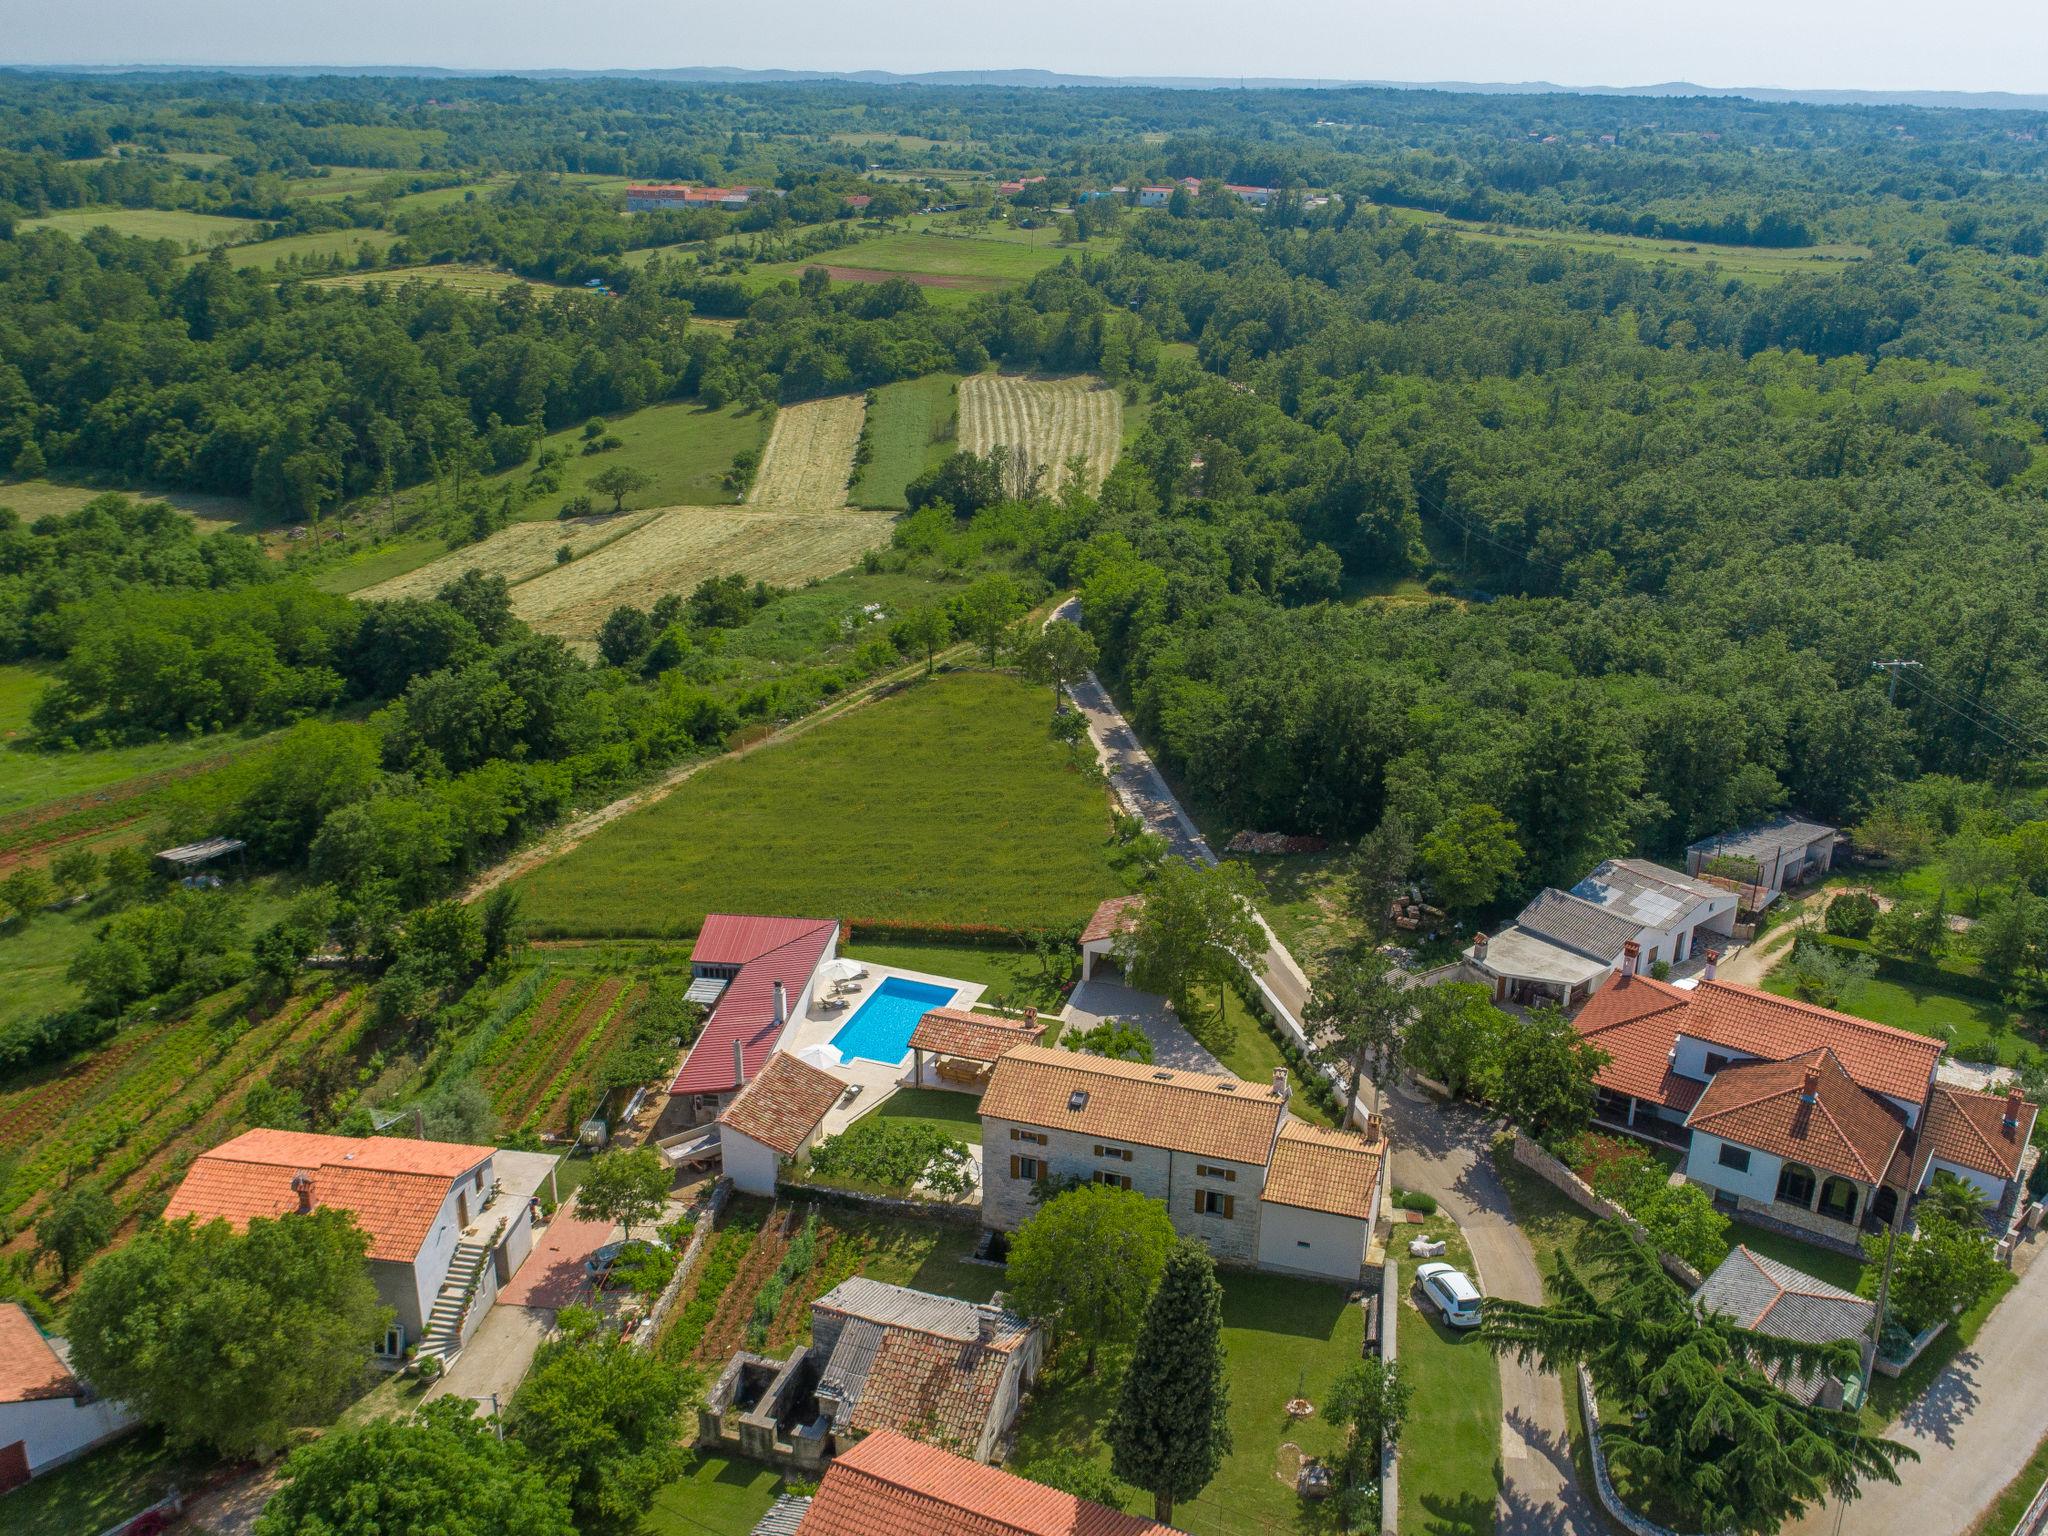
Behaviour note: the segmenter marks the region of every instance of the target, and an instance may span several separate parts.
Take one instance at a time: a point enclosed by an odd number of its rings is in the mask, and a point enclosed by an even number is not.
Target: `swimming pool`
[[[844,1061],[859,1058],[887,1064],[899,1063],[908,1054],[910,1037],[923,1013],[953,1000],[958,989],[891,976],[882,981],[830,1040]]]

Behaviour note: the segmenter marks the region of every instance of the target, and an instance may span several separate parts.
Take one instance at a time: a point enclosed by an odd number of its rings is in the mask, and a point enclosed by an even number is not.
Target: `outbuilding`
[[[46,1337],[20,1304],[0,1304],[0,1493],[6,1492],[126,1431],[137,1421],[123,1406],[97,1396],[72,1370],[61,1341]]]
[[[817,1145],[824,1119],[848,1085],[844,1081],[779,1050],[723,1111],[718,1121],[723,1170],[741,1193],[773,1197],[781,1167]]]

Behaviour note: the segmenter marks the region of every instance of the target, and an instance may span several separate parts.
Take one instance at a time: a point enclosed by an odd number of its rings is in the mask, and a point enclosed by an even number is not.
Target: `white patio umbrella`
[[[827,1043],[818,1043],[804,1048],[797,1053],[800,1060],[815,1067],[826,1070],[836,1068],[842,1065],[841,1053],[833,1046]]]
[[[819,969],[819,974],[830,982],[839,982],[853,979],[862,973],[865,968],[860,962],[843,956],[839,956],[823,964]]]

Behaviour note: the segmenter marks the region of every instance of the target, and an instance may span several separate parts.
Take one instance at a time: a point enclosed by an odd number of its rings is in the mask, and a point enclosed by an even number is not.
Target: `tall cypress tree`
[[[1228,1393],[1221,1333],[1222,1292],[1210,1256],[1185,1240],[1173,1249],[1151,1302],[1107,1432],[1117,1478],[1154,1493],[1156,1520],[1170,1525],[1176,1501],[1194,1498],[1212,1480],[1232,1442],[1227,1419]]]

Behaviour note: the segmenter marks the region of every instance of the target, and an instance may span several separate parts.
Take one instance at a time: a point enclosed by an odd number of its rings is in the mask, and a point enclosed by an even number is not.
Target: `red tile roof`
[[[2004,1096],[1980,1093],[1940,1083],[1933,1090],[1919,1128],[1917,1167],[1923,1169],[1931,1158],[2007,1180],[2015,1178],[2038,1113],[2038,1106],[2021,1099],[2015,1126],[2008,1130],[2005,1124],[2009,1100]]]
[[[910,1047],[975,1061],[992,1062],[1018,1046],[1038,1044],[1045,1028],[1041,1023],[1009,1019],[957,1009],[942,1007],[928,1010],[920,1019],[909,1040]]]
[[[1128,1515],[882,1429],[867,1436],[830,1463],[798,1536],[1177,1536],[1171,1528],[1137,1516]]]
[[[1611,1090],[1675,1107],[1686,1107],[1686,1081],[1668,1072],[1668,1057],[1680,1033],[1741,1054],[1774,1061],[1826,1047],[1861,1087],[1916,1105],[1923,1102],[1943,1046],[1937,1040],[1724,981],[1707,979],[1687,990],[1643,976],[1616,975],[1596,993],[1573,1020],[1578,1033],[1615,1058],[1597,1080]]]
[[[262,1129],[248,1131],[196,1159],[164,1211],[166,1221],[193,1215],[202,1223],[223,1218],[239,1229],[256,1217],[277,1217],[299,1208],[291,1180],[301,1172],[311,1175],[313,1204],[350,1211],[370,1238],[370,1258],[404,1262],[415,1258],[454,1184],[494,1156],[493,1147],[376,1137],[360,1138]]]
[[[1381,1167],[1389,1146],[1385,1137],[1374,1143],[1355,1133],[1324,1128],[1289,1117],[1280,1130],[1261,1197],[1265,1202],[1371,1221],[1377,1219],[1376,1197]]]
[[[1071,1132],[1078,1135],[1173,1150],[1265,1167],[1286,1111],[1284,1098],[1275,1095],[1270,1085],[1248,1083],[1236,1078],[1170,1069],[1026,1044],[998,1059],[978,1108],[981,1117]]]
[[[1823,1048],[1783,1061],[1742,1061],[1719,1070],[1687,1119],[1687,1127],[1791,1161],[1874,1185],[1882,1182],[1907,1131],[1901,1112],[1855,1084],[1831,1051]],[[1813,1102],[1807,1102],[1805,1090],[1810,1068],[1813,1074]]]
[[[19,1303],[0,1304],[0,1405],[77,1397],[83,1389],[61,1357]]]
[[[1010,1368],[1012,1351],[900,1328],[885,1330],[847,1421],[855,1431],[896,1430],[972,1451],[980,1445],[1004,1377]]]
[[[1080,943],[1085,944],[1110,938],[1135,926],[1138,912],[1144,900],[1143,895],[1130,895],[1106,900],[1100,904],[1082,932]]]
[[[738,967],[670,1088],[671,1094],[729,1092],[740,1085],[733,1068],[733,1041],[741,1041],[747,1078],[751,1081],[765,1066],[783,1034],[774,1019],[773,982],[783,981],[792,1010],[800,993],[838,937],[836,920],[708,915],[692,953],[692,966]]]
[[[719,1124],[768,1146],[786,1157],[793,1156],[846,1089],[847,1083],[785,1052],[774,1051],[763,1070],[735,1097],[718,1118]]]

